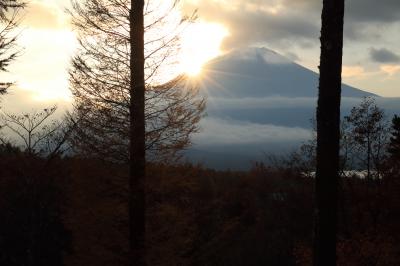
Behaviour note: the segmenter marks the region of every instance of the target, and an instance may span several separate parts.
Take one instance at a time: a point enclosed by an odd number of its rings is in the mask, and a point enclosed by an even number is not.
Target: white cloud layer
[[[209,117],[202,120],[201,124],[202,128],[206,128],[207,130],[194,136],[193,141],[196,145],[202,146],[223,145],[229,145],[254,144],[261,143],[265,144],[270,143],[299,141],[300,142],[309,139],[311,135],[310,130],[298,127],[287,127],[265,124],[261,124],[222,119]]]
[[[239,113],[241,109],[258,109],[295,108],[311,108],[316,107],[317,103],[317,98],[309,97],[247,97],[243,98],[210,98],[208,102],[208,107],[214,109],[233,109],[238,110]],[[360,98],[346,97],[342,97],[341,103],[343,107],[349,108],[355,106],[359,104],[361,100]],[[381,101],[386,102],[385,99]]]

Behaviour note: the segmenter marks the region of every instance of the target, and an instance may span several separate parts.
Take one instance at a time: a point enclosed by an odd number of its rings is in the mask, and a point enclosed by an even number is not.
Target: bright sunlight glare
[[[189,25],[188,27],[181,36],[182,42],[182,48],[180,58],[180,64],[181,72],[185,73],[191,76],[196,76],[200,74],[202,67],[206,62],[222,53],[221,48],[221,44],[224,38],[229,35],[228,31],[223,25],[212,23],[199,22]]]
[[[68,30],[59,30],[33,29],[32,28],[24,30],[18,40],[20,46],[25,48],[22,60],[19,61],[14,64],[15,73],[23,73],[25,74],[15,77],[16,85],[22,89],[32,92],[36,100],[41,101],[58,100],[62,100],[66,101],[71,100],[71,94],[68,87],[68,67],[71,57],[74,53],[78,44],[74,33]],[[33,62],[30,64],[23,64],[19,62]],[[51,58],[49,55],[58,55]]]

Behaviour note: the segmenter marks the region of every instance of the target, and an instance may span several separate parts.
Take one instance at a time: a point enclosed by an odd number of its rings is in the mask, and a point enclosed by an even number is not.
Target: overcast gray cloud
[[[302,46],[310,46],[308,40],[318,38],[319,28],[319,24],[305,17],[290,12],[286,14],[276,15],[267,14],[263,12],[253,12],[253,14],[249,14],[238,12],[229,16],[234,18],[227,23],[231,31],[231,37],[226,39],[224,45],[229,48],[233,48],[241,44],[244,46],[252,43],[265,42],[272,43],[277,42],[286,45],[291,42],[291,40],[296,39],[298,44]]]
[[[198,7],[199,17],[208,21],[212,21],[221,23],[227,26],[231,35],[224,41],[224,49],[237,48],[264,42],[271,43],[278,43],[285,45],[290,44],[294,38],[298,45],[306,46],[310,45],[308,40],[318,38],[319,30],[319,14],[307,11],[307,15],[297,9],[292,9],[288,7],[281,8],[282,1],[267,0],[261,1],[249,1],[233,0],[229,6],[219,1],[200,1],[195,4],[186,4],[186,11],[192,10]],[[306,4],[298,2],[293,4],[298,8],[308,9]]]
[[[372,60],[376,62],[383,63],[396,63],[400,62],[400,56],[393,52],[385,48],[378,49],[372,48],[370,51],[370,55]]]
[[[378,0],[380,1],[373,0],[351,0],[346,2],[347,19],[350,20],[366,22],[378,22],[389,23],[394,22],[400,20],[400,0]]]
[[[316,41],[319,37],[320,25],[320,15],[322,7],[322,1],[316,0],[254,0],[250,1],[234,0],[230,1],[228,6],[225,1],[216,1],[204,0],[202,1],[189,1],[185,6],[186,11],[192,10],[198,8],[199,16],[207,20],[224,23],[229,29],[231,33],[230,38],[227,38],[224,44],[226,48],[236,48],[246,46],[250,44],[264,43],[284,45],[298,45],[303,47],[317,45]],[[375,0],[352,0],[346,1],[345,28],[345,37],[351,40],[364,40],[370,38],[376,38],[379,31],[374,33],[376,24],[386,24],[400,21],[400,1],[396,0],[382,0],[378,2]]]
[[[370,22],[378,22],[389,23],[394,22],[400,20],[400,1],[396,0],[347,0],[345,3],[345,15],[347,21]],[[299,12],[321,12],[322,4],[321,0],[264,0],[260,1],[252,1],[255,2],[267,4],[272,2],[279,3],[286,6]]]

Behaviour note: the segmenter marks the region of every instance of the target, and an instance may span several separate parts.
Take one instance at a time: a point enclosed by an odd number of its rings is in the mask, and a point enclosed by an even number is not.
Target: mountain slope
[[[307,69],[270,50],[263,48],[252,48],[242,51],[234,51],[211,61],[204,68],[204,72],[198,82],[202,92],[207,98],[207,116],[201,121],[202,131],[194,136],[193,141],[194,145],[186,154],[188,159],[195,162],[202,162],[209,167],[223,169],[229,168],[236,169],[248,169],[254,161],[265,160],[265,154],[282,154],[294,149],[312,136],[312,124],[310,120],[314,118],[317,103],[318,81],[318,74]],[[363,97],[376,97],[379,105],[387,110],[389,115],[400,112],[400,99],[388,99],[342,84],[342,115],[346,115],[353,106],[359,105]]]
[[[206,88],[210,97],[226,97],[230,98],[241,97],[274,97],[278,96],[287,97],[317,97],[318,74],[301,66],[274,52],[265,48],[250,48],[243,51],[234,51],[213,60],[208,63],[204,68],[203,88]],[[342,97],[349,97],[378,96],[347,85],[343,85]]]

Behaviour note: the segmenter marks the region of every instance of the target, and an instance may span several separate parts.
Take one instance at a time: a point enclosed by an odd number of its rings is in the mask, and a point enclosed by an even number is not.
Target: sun
[[[184,73],[190,76],[198,76],[201,72],[203,66],[206,62],[222,53],[221,46],[223,39],[229,35],[228,30],[223,25],[214,23],[202,22],[201,21],[189,25],[182,35],[181,38],[182,44],[181,42],[180,67],[180,72]]]
[[[183,65],[183,72],[188,75],[191,76],[198,76],[201,72],[202,68],[202,64],[198,63],[186,62],[187,63],[182,63]]]

